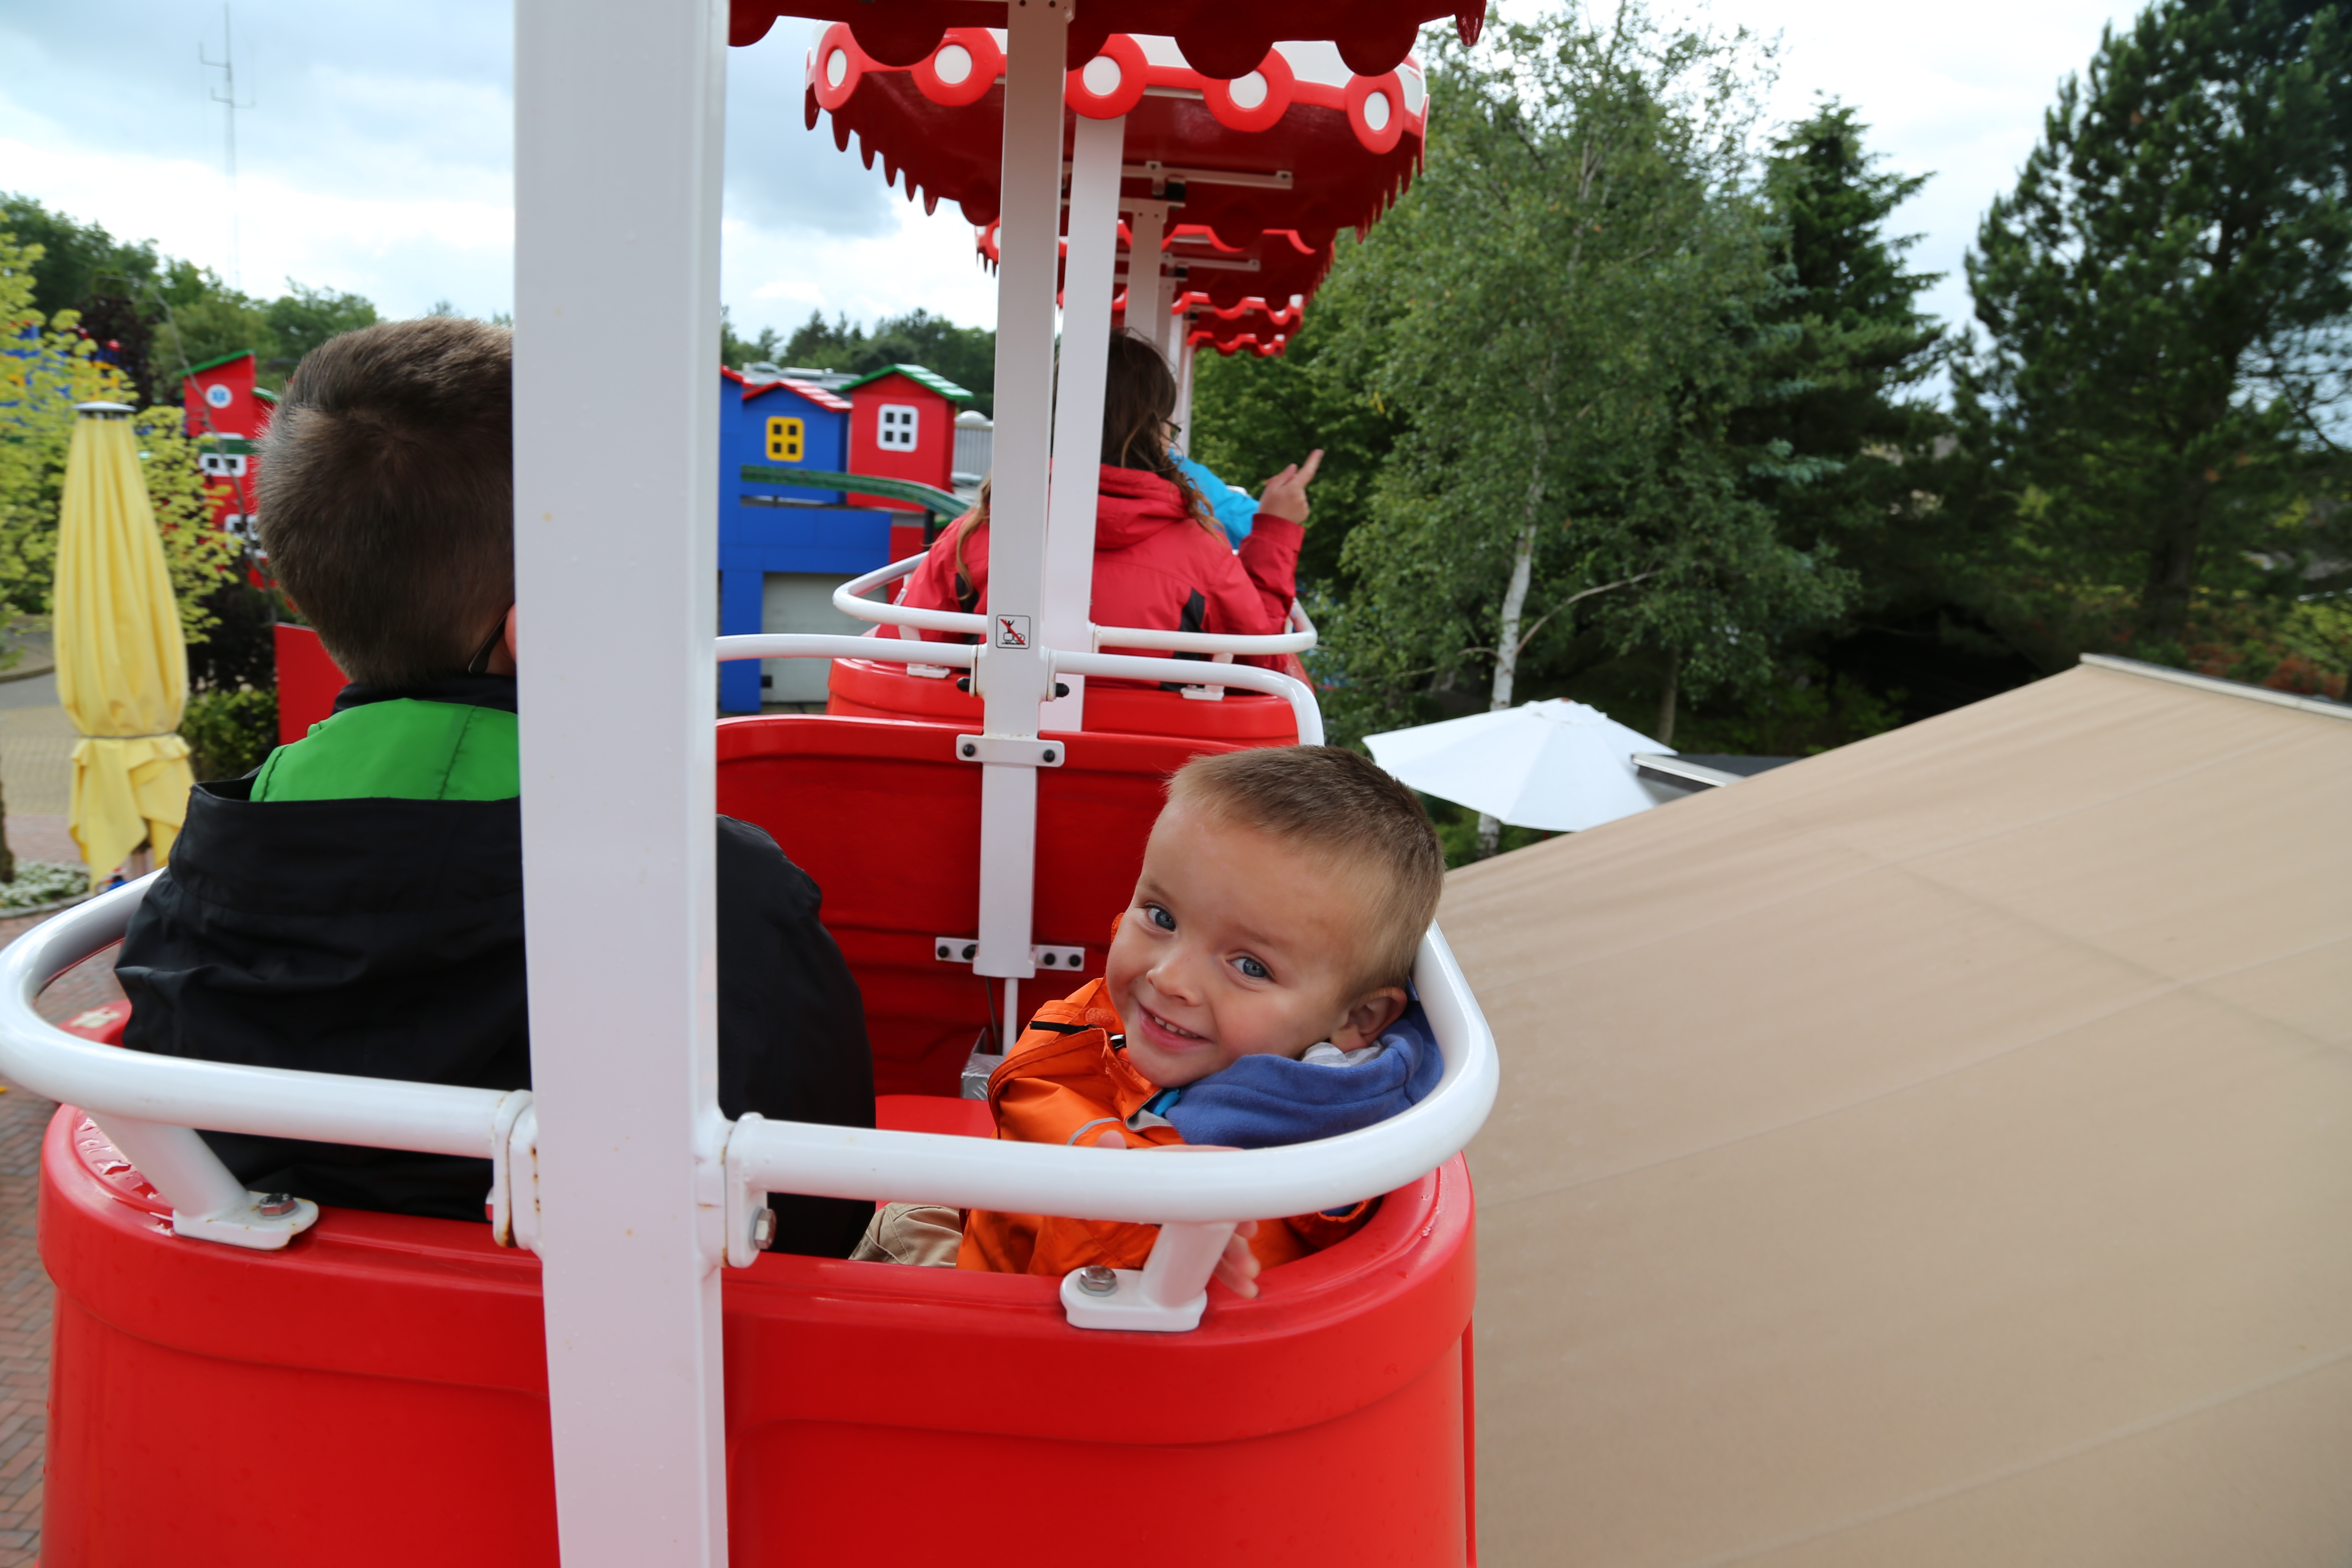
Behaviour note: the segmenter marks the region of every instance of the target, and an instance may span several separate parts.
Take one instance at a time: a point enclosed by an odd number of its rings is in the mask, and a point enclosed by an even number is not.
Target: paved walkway
[[[37,1254],[36,1215],[40,1144],[54,1104],[0,1078],[0,1568],[19,1568],[37,1559],[51,1320],[51,1285]],[[38,1005],[41,1015],[58,1022],[120,996],[110,950],[61,977],[45,992]],[[10,846],[19,856],[68,861],[75,858],[61,816],[12,816],[5,823]],[[23,918],[0,921],[0,943],[5,943],[39,921]]]

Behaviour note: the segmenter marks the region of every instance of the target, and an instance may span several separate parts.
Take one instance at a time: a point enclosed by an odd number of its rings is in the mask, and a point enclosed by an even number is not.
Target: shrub
[[[205,691],[190,697],[185,706],[179,731],[192,748],[191,764],[199,781],[238,777],[258,766],[278,742],[278,708],[275,691],[247,689]]]

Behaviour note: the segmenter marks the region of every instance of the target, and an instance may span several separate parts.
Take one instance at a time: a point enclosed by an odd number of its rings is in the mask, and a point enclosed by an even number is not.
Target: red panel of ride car
[[[826,1563],[1029,1565],[1076,1498],[1180,1497],[1119,1542],[1119,1561],[1140,1568],[1281,1560],[1307,1568],[1462,1564],[1466,1552],[1465,1334],[1474,1291],[1471,1188],[1460,1159],[1386,1198],[1373,1222],[1340,1247],[1268,1273],[1255,1302],[1213,1290],[1204,1324],[1190,1335],[1087,1332],[1066,1325],[1053,1279],[770,1256],[724,1279],[730,1560],[739,1568]],[[58,1290],[42,1558],[49,1568],[520,1568],[556,1562],[537,1258],[492,1246],[487,1226],[331,1209],[282,1253],[257,1253],[173,1237],[162,1205],[71,1107],[52,1120],[43,1151],[42,1254]],[[1002,1506],[1050,1484],[1052,1512]]]

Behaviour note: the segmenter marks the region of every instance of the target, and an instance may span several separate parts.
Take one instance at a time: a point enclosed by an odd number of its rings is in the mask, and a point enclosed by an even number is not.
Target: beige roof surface
[[[2229,1568],[2352,1563],[2352,721],[2109,668],[2086,668],[1793,766],[1453,874],[1441,917],[1501,1044],[1503,1098],[1470,1155],[1479,1202],[1479,1548],[1486,1568],[1695,1565]]]

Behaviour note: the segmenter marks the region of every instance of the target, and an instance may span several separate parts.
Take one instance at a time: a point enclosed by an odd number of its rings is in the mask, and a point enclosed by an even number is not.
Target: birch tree
[[[1437,51],[1427,171],[1361,249],[1350,302],[1354,367],[1369,400],[1405,422],[1366,523],[1350,537],[1344,562],[1358,587],[1332,632],[1347,703],[1397,710],[1410,690],[1484,679],[1491,710],[1511,706],[1528,647],[1576,622],[1664,654],[1671,675],[1659,721],[1670,731],[1676,691],[1749,678],[1765,669],[1778,623],[1834,610],[1843,585],[1820,560],[1780,542],[1769,510],[1744,495],[1724,423],[1741,398],[1745,318],[1777,289],[1748,142],[1769,58],[1745,33],[1667,32],[1631,0],[1604,26],[1572,10],[1538,26],[1498,26],[1479,49]],[[1481,839],[1491,850],[1500,825],[1486,822]]]

